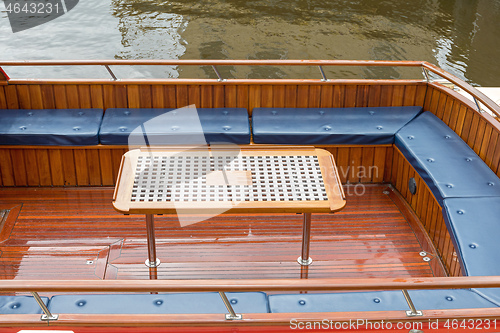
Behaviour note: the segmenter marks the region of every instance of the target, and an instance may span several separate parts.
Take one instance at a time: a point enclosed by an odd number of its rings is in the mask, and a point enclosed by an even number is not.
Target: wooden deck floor
[[[0,279],[149,279],[149,270],[144,264],[147,254],[144,216],[124,216],[114,211],[111,204],[113,188],[2,188],[0,192],[0,209],[9,209],[0,233]],[[163,216],[155,219],[158,255],[162,262],[158,270],[158,279],[230,278],[300,278],[301,268],[295,261],[300,254],[302,219],[301,215],[225,215],[182,228],[175,219]],[[343,211],[334,215],[313,215],[311,253],[314,262],[308,269],[308,277],[423,277],[434,276],[431,267],[419,254],[422,249],[410,226],[389,196],[383,193],[385,185],[366,186],[364,196],[355,196],[352,188],[346,188],[347,206]]]

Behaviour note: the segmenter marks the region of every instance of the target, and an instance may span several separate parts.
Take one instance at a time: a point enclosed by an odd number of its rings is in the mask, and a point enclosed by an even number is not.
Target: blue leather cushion
[[[41,314],[42,312],[40,307],[33,297],[29,296],[0,296],[0,314]],[[44,303],[47,304],[49,299],[46,297],[41,297]]]
[[[250,143],[250,132],[248,114],[247,110],[243,108],[227,108],[197,109],[197,113],[190,108],[176,109],[115,109],[111,108],[106,110],[100,131],[100,143],[107,145],[129,145],[129,135],[133,132],[131,145],[141,141],[147,140],[146,144],[154,145],[224,143],[246,144]]]
[[[252,124],[253,139],[255,143],[281,144],[394,144],[394,136],[397,131],[420,113],[423,108],[410,106],[411,107],[372,107],[350,108],[253,108]]]
[[[495,174],[475,153],[458,135],[438,118],[430,112],[424,112],[400,130],[396,135],[395,144],[427,184],[440,204],[444,198],[463,197],[500,196],[500,180]]]
[[[500,275],[500,244],[498,237],[500,234],[500,197],[479,197],[475,198],[449,198],[444,200],[443,211],[445,222],[450,233],[462,267],[462,271],[464,275],[473,276],[479,276]]]
[[[195,314],[228,313],[219,293],[206,293],[179,293],[159,294],[155,295],[149,294],[117,294],[95,295],[69,295],[53,296],[49,304],[49,310],[54,313],[95,314],[99,313],[112,314]],[[268,311],[266,294],[257,292],[250,292],[246,293],[225,293],[237,313],[267,313]]]
[[[35,110],[11,109],[9,110],[0,110],[0,144],[7,145],[61,145],[65,146],[94,145],[98,145],[98,134],[103,115],[103,109],[47,109]]]
[[[275,313],[316,312],[353,312],[376,311],[407,311],[409,308],[401,291],[379,291],[374,292],[331,293],[325,294],[304,294],[282,295],[270,295],[269,300],[270,312]],[[494,304],[488,301],[469,290],[410,290],[409,294],[417,310],[442,309],[477,308],[487,308],[496,307]]]

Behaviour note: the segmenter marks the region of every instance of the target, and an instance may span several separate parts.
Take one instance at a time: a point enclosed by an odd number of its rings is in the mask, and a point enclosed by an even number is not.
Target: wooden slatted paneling
[[[0,87],[0,108],[16,109],[63,108],[106,108],[122,107],[139,108],[162,107],[168,108],[181,107],[193,104],[201,108],[224,107],[245,107],[251,112],[254,107],[343,107],[423,105],[427,87],[424,83],[416,81],[404,81],[394,85],[382,84],[374,82],[365,84],[335,84],[331,82],[322,84],[244,85],[216,84],[211,85],[161,84],[73,84],[55,85],[47,84],[9,85]]]
[[[432,112],[457,133],[480,157],[500,177],[500,150],[497,149],[500,138],[500,122],[488,114],[477,112],[474,103],[452,90],[437,84],[430,84],[425,103],[425,109]]]
[[[111,108],[116,107],[145,108],[173,108],[182,107],[192,104],[202,108],[225,107],[242,107],[248,109],[250,115],[254,107],[306,107],[397,106],[414,102],[423,104],[427,85],[416,81],[387,85],[374,82],[365,84],[335,84],[331,82],[322,84],[244,85],[216,84],[206,85],[188,84],[71,84],[57,85],[47,84],[9,85],[0,87],[0,108]],[[60,150],[55,147],[16,147],[16,151],[4,148],[0,153],[8,156],[0,162],[1,186],[69,186],[114,185],[119,162],[118,156],[125,151],[123,147],[65,147]],[[342,181],[353,183],[377,183],[389,180],[392,160],[392,148],[384,146],[355,147],[339,146],[325,147],[333,152],[338,164]],[[496,161],[500,160],[500,145],[497,153],[496,147],[478,142],[478,149],[482,149],[485,156],[497,155]],[[498,132],[492,131],[491,137],[498,138]],[[495,159],[491,158],[493,164]]]
[[[394,186],[402,195],[417,215],[439,254],[450,276],[461,276],[461,271],[456,252],[452,243],[450,235],[446,227],[442,213],[442,209],[426,184],[398,149],[394,148],[391,182]],[[417,185],[417,193],[412,195],[408,188],[408,183],[410,178],[414,178]]]

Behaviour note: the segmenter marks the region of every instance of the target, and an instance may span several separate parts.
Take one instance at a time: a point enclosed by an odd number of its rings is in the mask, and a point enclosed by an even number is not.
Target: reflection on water
[[[258,0],[254,1],[232,0],[175,0],[171,1],[149,0],[85,0],[66,15],[39,27],[15,34],[11,32],[5,11],[0,14],[0,59],[135,59],[146,58],[169,59],[369,59],[392,60],[427,60],[472,83],[487,86],[500,86],[500,67],[494,64],[499,58],[500,0],[360,0],[356,1],[336,0]],[[253,78],[320,77],[316,68],[280,68],[270,67],[237,68],[219,68],[224,77]],[[152,68],[116,69],[119,77],[214,77],[211,68]],[[420,75],[392,68],[340,68],[326,73],[329,77],[344,78],[396,78]],[[54,76],[62,77],[89,76],[108,77],[104,69],[77,69],[71,72],[56,69]],[[9,69],[9,73],[22,74],[22,69]],[[33,76],[40,73],[28,72]]]

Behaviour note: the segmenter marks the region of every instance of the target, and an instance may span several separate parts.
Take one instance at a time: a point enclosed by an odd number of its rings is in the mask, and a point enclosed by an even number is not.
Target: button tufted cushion
[[[271,313],[327,312],[395,311],[407,311],[409,308],[401,291],[380,291],[376,292],[361,292],[317,294],[269,295],[269,304]],[[410,290],[409,294],[417,310],[442,309],[477,308],[487,308],[496,307],[494,303],[489,302],[470,290]]]
[[[269,307],[271,313],[290,313],[313,312],[339,312],[374,311],[407,310],[408,307],[401,292],[387,292],[381,291],[379,292],[366,292],[338,293],[310,294],[269,295]]]
[[[103,109],[46,109],[36,110],[10,109],[8,110],[0,110],[0,144],[7,145],[61,145],[65,146],[94,145],[98,145],[98,134],[103,114]]]
[[[477,276],[500,275],[500,255],[500,243],[497,236],[500,235],[500,197],[478,197],[476,198],[451,198],[443,200],[443,215],[456,249],[458,253],[463,273],[470,276]]]
[[[450,198],[444,200],[443,211],[445,222],[449,231],[461,265],[463,274],[470,276],[489,276],[500,275],[500,244],[497,237],[500,233],[500,225],[499,221],[500,213],[500,198],[488,197],[478,197],[476,198]],[[478,291],[500,306],[500,289],[497,288],[479,289]]]
[[[422,107],[372,107],[350,108],[253,108],[252,123],[253,139],[255,143],[280,144],[393,144],[394,136],[397,131],[421,112]]]
[[[495,174],[475,153],[455,132],[430,112],[424,112],[400,130],[396,135],[395,144],[427,184],[440,204],[444,198],[486,196],[500,196],[500,180]]]
[[[33,297],[29,296],[0,296],[0,314],[41,314],[42,312],[40,307]],[[47,297],[41,297],[45,304],[49,303]]]
[[[69,295],[53,296],[49,305],[49,310],[54,313],[109,314],[195,314],[228,313],[226,308],[219,294],[210,292],[208,293],[183,293],[161,294],[154,295],[150,294],[118,294],[96,295]],[[247,293],[226,293],[228,299],[237,313],[268,313],[268,308],[267,303],[266,294],[258,292],[249,292]]]
[[[192,108],[174,109],[115,109],[111,108],[106,110],[100,131],[99,139],[102,144],[109,145],[129,145],[129,135],[133,132],[131,144],[152,144],[156,145],[181,144],[230,143],[241,144],[250,144],[250,130],[247,110],[242,108],[215,108],[209,109],[205,108],[197,109],[197,113]]]

